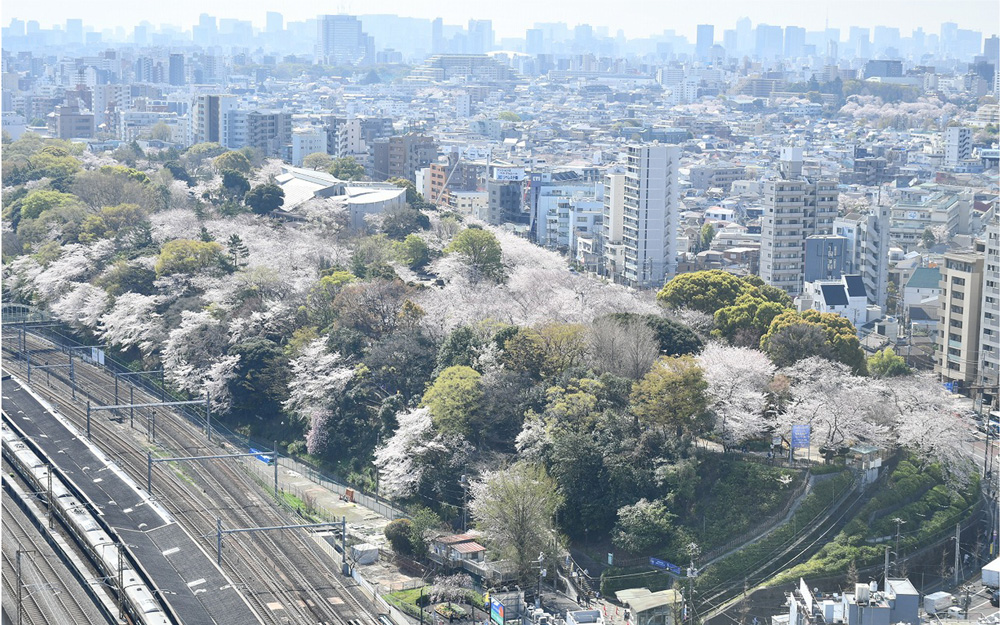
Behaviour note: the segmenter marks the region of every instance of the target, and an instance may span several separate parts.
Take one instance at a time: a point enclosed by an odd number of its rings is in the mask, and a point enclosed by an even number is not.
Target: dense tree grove
[[[949,397],[903,370],[890,352],[866,361],[851,323],[833,315],[794,312],[786,295],[758,280],[715,271],[678,275],[655,298],[569,271],[565,259],[512,234],[413,205],[378,216],[365,231],[350,231],[344,212],[316,199],[299,206],[300,222],[281,221],[281,188],[269,182],[275,164],[213,144],[199,144],[159,161],[149,154],[81,154],[77,146],[28,135],[4,146],[3,284],[10,299],[39,306],[71,326],[88,343],[102,342],[119,356],[147,369],[163,366],[171,388],[192,398],[209,395],[224,424],[282,444],[362,485],[372,485],[377,469],[382,493],[414,509],[412,524],[397,523],[391,531],[393,544],[418,556],[426,550],[425,529],[458,517],[467,484],[473,520],[493,534],[491,547],[526,571],[541,551],[555,557],[561,534],[577,540],[609,536],[620,549],[681,554],[687,541],[716,539],[698,495],[726,483],[718,460],[697,447],[707,439],[726,449],[788,435],[792,424],[811,423],[815,438],[831,449],[861,441],[917,450],[959,479],[965,470],[954,451],[961,434],[931,418],[949,407]],[[305,163],[349,180],[364,175],[358,164],[311,155]],[[546,495],[539,509],[523,509],[519,502],[541,490]]]

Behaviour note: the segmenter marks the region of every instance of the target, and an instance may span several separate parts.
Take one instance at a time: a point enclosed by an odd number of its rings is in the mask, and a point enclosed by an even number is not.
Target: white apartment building
[[[327,134],[325,129],[321,128],[303,128],[293,131],[292,138],[292,164],[297,167],[301,167],[306,156],[315,153],[327,153]]]
[[[196,96],[192,104],[190,116],[191,130],[191,140],[193,144],[208,142],[215,142],[226,146],[230,145],[228,114],[237,109],[238,100],[236,95],[219,95],[205,94]]]
[[[944,164],[947,166],[957,166],[962,161],[971,157],[972,153],[972,132],[970,128],[958,126],[950,126],[945,129],[943,138],[944,140]]]
[[[976,383],[979,358],[980,323],[982,318],[984,253],[980,251],[954,252],[945,254],[941,274],[940,316],[935,371],[943,383],[954,383],[956,392]]]
[[[603,275],[618,283],[624,270],[623,220],[625,197],[625,173],[612,173],[605,176],[604,204],[602,227]]]
[[[1000,391],[997,387],[1000,382],[1000,218],[995,216],[986,231],[981,329],[979,375],[979,384],[992,389],[984,389],[985,393],[996,402],[996,396]]]
[[[779,167],[780,177],[763,182],[762,199],[760,276],[767,284],[780,288],[793,297],[803,292],[805,257],[805,239],[812,235],[833,235],[833,221],[837,215],[838,203],[837,181],[833,180],[812,181],[802,176],[802,148],[783,148]]]
[[[863,215],[851,214],[834,220],[834,234],[847,239],[846,261],[844,271],[848,274],[860,274],[864,283],[870,304],[885,310],[888,287],[889,243],[890,218],[891,209],[887,206],[874,206],[869,213]]]
[[[630,145],[626,147],[626,166],[622,228],[622,239],[624,247],[624,265],[622,281],[631,286],[643,288],[659,288],[676,273],[677,253],[677,229],[679,218],[679,195],[678,172],[680,161],[680,151],[677,145],[654,144]]]

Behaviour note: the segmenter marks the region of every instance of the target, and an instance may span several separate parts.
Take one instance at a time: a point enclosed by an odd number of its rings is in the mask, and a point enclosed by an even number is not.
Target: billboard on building
[[[495,167],[493,170],[493,179],[499,181],[521,181],[525,179],[525,170],[522,168],[517,168]]]

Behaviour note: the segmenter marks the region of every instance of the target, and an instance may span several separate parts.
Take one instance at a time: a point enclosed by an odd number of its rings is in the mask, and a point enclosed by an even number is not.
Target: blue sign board
[[[793,449],[800,448],[808,448],[810,443],[811,426],[808,423],[803,425],[793,425],[791,435],[791,446]]]
[[[681,569],[680,567],[669,562],[655,557],[650,557],[649,560],[650,566],[661,569],[664,569],[676,575],[681,575]]]

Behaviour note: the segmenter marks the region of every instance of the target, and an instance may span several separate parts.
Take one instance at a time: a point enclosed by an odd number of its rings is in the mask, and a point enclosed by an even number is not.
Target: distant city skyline
[[[510,0],[500,9],[498,3],[472,0],[462,3],[415,3],[392,0],[349,1],[337,3],[303,2],[287,5],[268,0],[248,0],[238,3],[207,3],[184,0],[152,4],[129,2],[98,1],[86,5],[67,0],[5,0],[2,23],[6,27],[12,18],[38,21],[42,27],[65,26],[65,19],[82,19],[84,25],[99,30],[123,27],[128,30],[144,20],[157,27],[166,23],[187,30],[203,12],[218,17],[252,21],[255,27],[264,28],[267,11],[281,12],[285,21],[303,21],[329,12],[359,15],[388,14],[427,19],[442,18],[446,24],[464,25],[469,19],[491,19],[498,40],[505,37],[522,37],[536,22],[564,22],[570,26],[587,23],[596,28],[606,28],[611,37],[621,30],[627,38],[642,38],[672,30],[694,41],[697,24],[715,24],[715,40],[721,40],[724,29],[734,28],[737,19],[748,16],[754,24],[793,25],[816,31],[827,26],[840,29],[845,39],[848,26],[871,27],[882,25],[899,28],[904,37],[919,26],[927,33],[938,33],[941,23],[954,22],[959,28],[982,31],[985,38],[1000,31],[1000,4],[993,0],[832,0],[816,1],[764,0],[752,3],[730,0],[674,5],[637,1],[618,2],[610,12],[608,2],[594,0],[558,1],[545,3]]]

